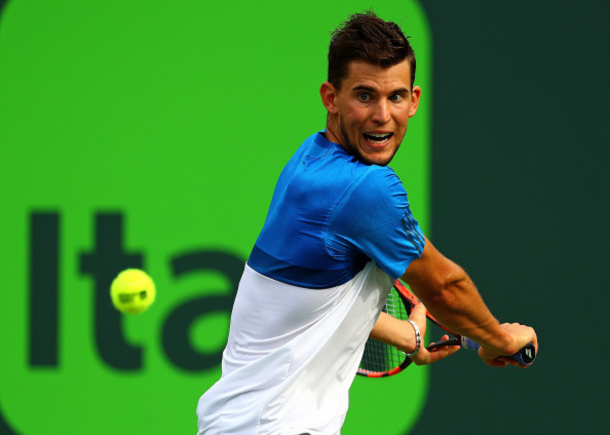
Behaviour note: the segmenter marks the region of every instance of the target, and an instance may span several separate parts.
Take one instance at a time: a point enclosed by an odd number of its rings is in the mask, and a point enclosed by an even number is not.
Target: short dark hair
[[[379,18],[373,11],[369,10],[362,13],[353,14],[349,19],[336,28],[332,33],[328,56],[328,80],[335,88],[340,89],[342,80],[347,77],[349,65],[352,61],[359,60],[384,68],[388,68],[408,59],[410,64],[411,76],[411,89],[415,80],[416,62],[414,52],[408,40],[398,25],[393,22],[387,22]]]

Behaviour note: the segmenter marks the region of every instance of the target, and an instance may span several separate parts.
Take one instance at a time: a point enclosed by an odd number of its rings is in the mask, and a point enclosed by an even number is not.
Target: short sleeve
[[[398,176],[388,167],[371,166],[371,170],[359,180],[337,206],[329,223],[326,241],[326,247],[330,255],[339,260],[345,260],[364,255],[376,262],[379,267],[393,279],[401,277],[413,260],[421,257],[425,243],[424,235],[411,212],[406,192]]]

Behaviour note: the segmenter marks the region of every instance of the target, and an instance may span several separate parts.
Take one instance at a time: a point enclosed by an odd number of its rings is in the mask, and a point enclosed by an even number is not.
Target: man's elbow
[[[468,275],[458,266],[454,264],[456,267],[449,267],[436,273],[428,275],[427,280],[419,285],[417,289],[414,290],[419,298],[425,305],[451,307],[458,301],[463,290],[470,281]]]
[[[468,277],[461,277],[452,279],[440,280],[429,287],[420,298],[426,306],[443,306],[448,308],[454,306],[459,299],[460,301],[460,294],[462,291],[463,285],[467,278]]]

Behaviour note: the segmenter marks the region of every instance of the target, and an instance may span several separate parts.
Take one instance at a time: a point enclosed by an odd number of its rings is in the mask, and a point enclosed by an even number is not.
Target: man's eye
[[[404,98],[403,95],[399,94],[395,94],[390,97],[390,100],[395,102],[400,101]]]
[[[361,101],[365,102],[370,100],[370,94],[366,93],[362,93],[358,95],[358,97]]]

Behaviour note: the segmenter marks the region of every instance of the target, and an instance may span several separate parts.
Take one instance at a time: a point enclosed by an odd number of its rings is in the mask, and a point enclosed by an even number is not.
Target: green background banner
[[[350,14],[370,7],[364,2],[311,3],[261,2],[137,1],[102,2],[10,0],[4,7],[0,29],[0,128],[2,144],[0,238],[2,245],[0,317],[2,321],[0,407],[9,434],[158,434],[195,433],[197,398],[220,377],[220,356],[226,342],[230,309],[245,260],[262,226],[276,179],[286,161],[306,137],[325,127],[325,112],[317,92],[326,75],[326,54],[330,31]],[[380,16],[401,22],[412,36],[419,62],[417,80],[428,95],[410,129],[408,140],[394,166],[408,184],[411,201],[425,230],[429,228],[429,158],[431,122],[431,38],[425,14],[417,2],[384,1],[375,6]],[[428,368],[418,368],[386,382],[357,379],[345,432],[403,434],[416,423],[428,395]],[[109,285],[118,272],[129,267],[145,268],[157,283],[157,300],[150,310],[138,316],[122,316],[110,305]],[[390,403],[379,399],[401,390],[410,392],[407,399]]]
[[[610,8],[601,2],[467,2],[410,1],[260,2],[156,1],[108,2],[0,0],[0,334],[0,434],[158,434],[195,433],[195,401],[219,377],[219,358],[226,339],[229,310],[242,266],[262,225],[279,171],[302,139],[323,127],[325,114],[317,92],[325,73],[329,32],[351,13],[373,7],[382,17],[399,22],[412,39],[418,58],[417,82],[423,89],[421,107],[393,166],[408,189],[414,212],[437,247],[468,270],[499,320],[532,324],[539,333],[541,348],[536,364],[527,370],[487,368],[466,350],[429,368],[413,368],[391,380],[356,379],[344,434],[464,434],[521,430],[533,433],[602,433],[610,422],[605,410],[607,381],[603,323],[610,298],[605,288],[607,266],[609,161],[607,115],[610,31],[605,21]],[[118,270],[133,266],[145,268],[157,282],[158,300],[147,313],[123,317],[110,306],[107,287]]]

